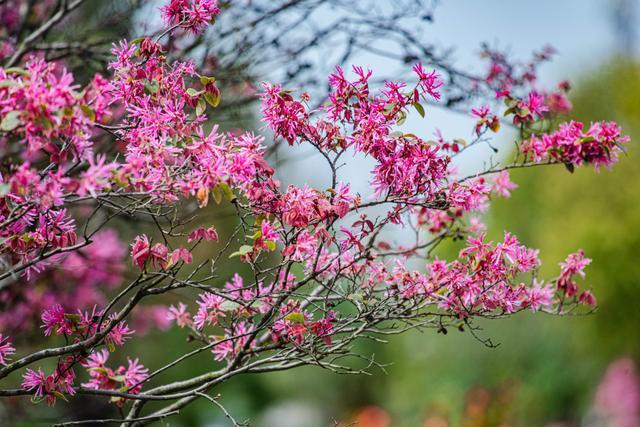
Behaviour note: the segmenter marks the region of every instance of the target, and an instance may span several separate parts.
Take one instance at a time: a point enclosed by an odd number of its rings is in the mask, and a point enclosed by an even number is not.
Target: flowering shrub
[[[214,0],[172,0],[161,9],[165,27],[156,35],[114,44],[108,72],[80,85],[61,61],[50,61],[20,45],[7,47],[19,51],[20,66],[0,68],[0,222],[1,256],[0,380],[17,371],[22,374],[21,388],[0,390],[1,395],[29,395],[50,405],[78,394],[105,396],[124,411],[128,424],[165,418],[201,396],[219,404],[207,392],[234,375],[315,365],[337,372],[358,373],[378,363],[354,353],[350,344],[362,336],[381,336],[427,326],[446,334],[448,328],[473,329],[476,317],[501,318],[527,309],[560,315],[596,305],[595,297],[578,283],[590,261],[580,250],[566,258],[555,278],[540,279],[538,253],[507,232],[499,242],[487,239],[481,217],[493,197],[507,197],[517,188],[508,176],[509,169],[548,165],[611,167],[628,140],[614,123],[595,123],[585,132],[582,123],[563,123],[554,131],[550,124],[569,108],[565,84],[549,94],[535,89],[535,67],[552,53],[547,48],[524,67],[511,63],[501,54],[485,49],[490,71],[475,79],[469,116],[475,118],[471,140],[431,141],[402,130],[409,113],[425,116],[430,104],[446,99],[446,84],[438,70],[415,63],[410,81],[375,83],[372,71],[355,65],[349,74],[338,66],[330,76],[327,102],[318,107],[312,95],[265,82],[260,93],[262,122],[273,132],[273,141],[247,131],[224,132],[210,122],[223,97],[216,78],[201,73],[193,60],[170,55],[176,39],[183,42],[203,33],[222,9]],[[312,149],[321,156],[331,185],[326,189],[280,184],[269,150],[283,141],[293,150]],[[169,321],[189,337],[182,356],[151,372],[128,348],[128,341],[142,340],[151,323],[165,330]],[[519,129],[517,159],[460,177],[453,162],[471,146],[489,143],[490,135],[510,126]],[[370,158],[374,165],[368,176],[371,194],[356,194],[341,177],[340,168],[354,154]],[[202,352],[211,352],[211,364],[197,377],[151,385],[150,380],[163,378],[166,371]],[[122,263],[127,251],[110,224],[122,217],[153,223],[156,231],[139,234],[129,242],[129,269]],[[211,201],[232,206],[237,220],[230,230],[220,230],[202,213]],[[34,350],[14,344],[19,334],[33,332],[35,324],[53,343],[51,348]],[[415,229],[415,241],[407,245],[386,241],[384,231],[393,226]],[[435,249],[445,240],[465,241],[456,259],[446,261],[435,257]],[[237,263],[237,272],[225,280],[215,272],[224,258]],[[193,252],[206,242],[220,242],[205,259]],[[505,107],[482,105],[486,92],[497,95]],[[110,353],[129,355],[126,366],[109,363]],[[350,356],[367,362],[361,369],[339,361]],[[145,413],[145,403],[155,399],[165,404]],[[165,296],[170,293],[180,299],[170,305]],[[56,364],[51,371],[43,367],[49,359]]]

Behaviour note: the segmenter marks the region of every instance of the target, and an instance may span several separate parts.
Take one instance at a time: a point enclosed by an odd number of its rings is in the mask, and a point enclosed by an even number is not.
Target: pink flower
[[[595,306],[597,305],[597,301],[594,295],[589,290],[585,290],[587,291],[582,292],[579,297],[578,299],[579,303],[586,305]]]
[[[340,182],[336,187],[332,202],[334,212],[337,216],[341,218],[347,215],[353,203],[359,204],[359,198],[354,196],[350,194],[350,184],[345,184]]]
[[[186,326],[190,326],[192,322],[190,313],[186,311],[186,305],[182,303],[179,303],[177,308],[173,306],[173,305],[169,307],[167,318],[170,320],[175,321],[178,326],[182,328]],[[203,322],[200,325],[202,326]]]
[[[93,156],[89,158],[89,168],[81,174],[78,194],[82,196],[88,193],[93,197],[97,197],[97,193],[102,191],[110,187],[110,180],[112,172],[116,169],[118,165],[115,162],[107,163],[104,154],[95,158]]]
[[[156,243],[151,247],[149,255],[153,266],[157,269],[159,267],[163,269],[166,268],[169,258],[169,249],[164,245],[160,243]]]
[[[171,321],[168,317],[170,312],[165,305],[156,305],[141,305],[137,307],[132,316],[132,325],[135,329],[136,336],[141,336],[145,335],[154,328],[160,331],[167,331],[171,325]]]
[[[225,314],[221,307],[223,302],[225,301],[222,297],[206,291],[205,293],[201,294],[197,302],[198,306],[198,310],[196,314],[193,318],[193,323],[196,328],[200,330],[209,325],[216,325],[221,317],[225,317]],[[184,318],[184,314],[180,313]]]
[[[82,386],[93,389],[111,390],[116,388],[116,382],[114,378],[117,375],[110,368],[106,366],[110,353],[107,349],[103,348],[104,349],[93,351],[82,363],[89,373],[90,379],[88,382],[82,383]]]
[[[105,343],[111,347],[118,345],[120,346],[124,344],[125,340],[129,339],[135,331],[131,330],[124,321],[119,322],[110,330],[105,339]],[[115,316],[115,312],[113,315],[109,316],[109,320],[112,320]]]
[[[75,394],[73,383],[75,379],[75,373],[72,367],[73,357],[60,359],[54,373],[47,377],[39,367],[36,371],[29,369],[23,374],[23,379],[21,386],[24,390],[33,391],[36,398],[46,397],[48,406],[52,406],[56,403],[56,398],[64,394],[73,395]]]
[[[243,322],[237,322],[233,327],[225,329],[225,338],[215,343],[211,349],[211,350],[214,355],[216,360],[220,361],[225,359],[229,359],[236,356],[240,350],[244,348],[244,346],[248,340],[250,332],[253,330],[253,325]],[[250,350],[254,345],[252,341],[252,344],[248,346]]]
[[[573,107],[571,103],[565,94],[560,92],[552,92],[546,96],[545,102],[549,107],[552,112],[556,114],[569,114]]]
[[[584,124],[572,121],[560,125],[558,130],[550,134],[544,134],[541,138],[533,137],[521,145],[521,150],[526,156],[530,156],[535,162],[548,161],[555,161],[565,163],[571,167],[586,164],[591,164],[597,169],[603,165],[608,167],[616,163],[622,150],[621,146],[629,141],[628,137],[622,135],[619,127],[614,122],[597,122],[592,124],[586,133],[584,130]]]
[[[261,95],[263,120],[276,135],[285,139],[291,146],[299,138],[312,132],[307,123],[308,114],[304,105],[300,101],[295,101],[291,95],[287,92],[282,90],[281,86],[264,83],[263,86],[264,91]]]
[[[176,249],[171,253],[171,260],[174,265],[180,261],[183,261],[184,263],[189,264],[193,261],[193,257],[191,253],[185,248],[181,247]]]
[[[148,369],[139,363],[139,359],[137,358],[133,360],[127,358],[128,365],[124,373],[124,385],[130,388],[128,392],[134,393],[134,394],[139,392],[142,386],[138,384],[145,380],[148,376]]]
[[[591,259],[585,257],[583,251],[579,250],[578,252],[570,254],[564,262],[560,263],[561,271],[557,281],[558,288],[564,292],[567,297],[574,297],[578,292],[578,285],[573,278],[577,275],[584,278],[585,277],[584,268],[591,263]],[[589,304],[591,302],[595,303],[595,299],[588,294],[583,297],[585,299],[585,303]]]
[[[313,220],[317,219],[318,210],[314,207],[318,205],[318,196],[316,192],[305,185],[304,187],[289,186],[286,193],[283,196],[282,204],[283,216],[284,220],[289,226],[303,228],[310,224]]]
[[[198,228],[194,230],[189,234],[188,238],[188,242],[190,242],[202,239],[212,241],[218,241],[219,239],[218,234],[215,228],[212,226],[208,228]]]
[[[73,321],[66,315],[65,311],[61,305],[57,304],[51,308],[44,310],[41,317],[45,330],[44,332],[45,336],[49,336],[53,332],[57,335],[71,335],[74,327]]]
[[[494,133],[498,131],[500,127],[500,123],[499,119],[496,115],[492,115],[488,106],[484,106],[477,108],[473,108],[471,111],[472,115],[478,119],[475,126],[475,132],[478,136],[486,129],[491,129]]]
[[[137,265],[141,271],[144,267],[146,261],[150,255],[150,244],[147,235],[140,235],[136,237],[132,246],[131,256],[134,264]]]
[[[594,408],[598,416],[598,420],[602,419],[602,425],[613,427],[634,427],[640,424],[640,378],[634,361],[629,358],[621,358],[610,363],[598,387],[594,401]]]
[[[277,241],[281,238],[280,237],[271,223],[267,221],[262,221],[261,226],[261,237],[265,240]]]
[[[518,186],[510,180],[509,173],[506,169],[494,175],[493,180],[492,192],[493,192],[506,198],[510,197],[511,191],[517,188]]]
[[[12,344],[9,338],[0,334],[0,364],[7,365],[7,360],[9,355],[15,354],[15,349]]]
[[[255,239],[254,244],[254,248],[260,250],[275,250],[277,241],[280,241],[280,236],[272,224],[268,221],[264,220],[260,225],[260,230]]]
[[[87,368],[90,378],[88,382],[81,384],[85,387],[100,390],[119,390],[134,394],[138,394],[142,386],[141,382],[148,378],[148,369],[141,364],[138,359],[131,359],[127,358],[127,366],[120,366],[115,369],[110,368],[107,363],[110,353],[107,349],[102,349],[93,353],[82,362],[83,366]],[[125,402],[125,398],[120,398],[112,400],[116,405],[121,407]]]
[[[423,70],[422,64],[418,63],[413,66],[413,70],[417,75],[419,79],[419,84],[422,89],[433,98],[436,100],[440,100],[441,96],[438,90],[443,84],[442,80],[434,70],[428,73]]]
[[[319,243],[317,238],[307,231],[305,230],[298,234],[295,240],[295,243],[287,247],[282,251],[282,255],[290,257],[293,261],[301,261],[312,256],[316,249]]]
[[[590,264],[592,260],[585,257],[583,249],[578,251],[568,255],[565,261],[560,263],[561,271],[561,277],[569,277],[575,275],[585,278],[584,268]]]
[[[38,368],[37,372],[29,368],[28,368],[25,374],[23,374],[23,380],[21,384],[22,388],[29,391],[35,391],[35,397],[43,397],[45,393],[49,389],[47,378],[42,370]]]
[[[161,8],[163,17],[168,25],[179,25],[195,34],[201,34],[206,27],[220,12],[216,0],[170,0],[169,4]]]
[[[164,245],[160,243],[157,243],[151,246],[148,238],[146,235],[140,235],[136,237],[132,246],[131,256],[134,264],[138,266],[138,268],[142,270],[146,263],[146,261],[150,259],[153,267],[163,269],[167,267],[169,259],[169,249]],[[179,252],[178,255],[184,255]]]
[[[530,289],[527,303],[532,311],[534,312],[538,311],[541,307],[546,308],[550,306],[553,301],[554,291],[553,286],[549,285],[543,286],[543,283],[536,280],[534,280],[533,287]]]

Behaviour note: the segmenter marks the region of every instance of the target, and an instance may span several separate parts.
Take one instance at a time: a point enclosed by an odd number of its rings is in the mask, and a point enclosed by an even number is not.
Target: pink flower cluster
[[[200,34],[221,11],[217,5],[217,0],[170,0],[169,4],[161,8],[163,16],[168,25],[177,25],[195,34]]]
[[[283,222],[291,227],[300,228],[304,228],[310,225],[327,220],[344,217],[349,211],[360,203],[360,197],[350,194],[348,185],[341,184],[331,193],[323,193],[307,186],[299,187],[291,185],[283,195],[277,207],[279,213],[281,213]]]
[[[619,127],[614,122],[597,122],[592,124],[586,132],[582,123],[572,121],[560,125],[558,130],[550,134],[545,134],[540,137],[535,136],[521,145],[521,151],[528,157],[537,162],[550,161],[561,162],[571,166],[592,165],[598,170],[602,165],[609,167],[617,162],[619,153],[623,151],[623,145],[629,141],[628,137],[622,135]]]
[[[17,261],[26,264],[44,251],[64,248],[76,244],[75,223],[64,206],[65,194],[73,193],[79,196],[92,195],[109,188],[114,164],[106,162],[104,157],[95,157],[92,139],[96,124],[104,122],[110,117],[108,92],[111,85],[98,74],[84,89],[74,84],[72,75],[57,65],[33,58],[23,69],[0,69],[0,147],[8,148],[8,144],[17,144],[22,147],[20,165],[10,165],[8,176],[0,173],[0,222],[4,223],[0,231],[0,237],[5,239],[0,253],[12,263]],[[89,167],[78,176],[69,173],[72,168],[72,161],[88,161]],[[50,166],[41,171],[31,165],[44,161]],[[35,266],[27,269],[28,273],[39,268]]]
[[[33,392],[36,399],[40,400],[45,399],[49,406],[53,406],[58,398],[66,399],[65,395],[75,396],[76,391],[73,385],[76,375],[73,366],[77,361],[72,355],[61,359],[52,374],[47,375],[39,368],[35,370],[28,368],[23,376],[23,380],[21,385],[23,389]]]
[[[291,145],[295,142],[307,142],[328,151],[338,151],[349,147],[374,158],[377,164],[373,171],[372,185],[377,195],[386,195],[404,199],[417,197],[431,199],[445,181],[449,158],[440,154],[439,149],[414,135],[394,132],[393,127],[404,123],[409,108],[413,106],[424,115],[424,110],[420,102],[428,98],[440,99],[438,90],[442,84],[435,72],[427,72],[418,64],[413,68],[419,80],[413,89],[407,88],[405,83],[386,82],[379,95],[372,96],[370,85],[371,71],[356,67],[352,68],[356,79],[348,80],[340,67],[330,76],[329,83],[332,90],[329,96],[330,102],[324,111],[317,111],[312,113],[324,113],[324,117],[312,120],[312,114],[303,103],[309,98],[305,94],[300,101],[295,100],[290,92],[282,90],[280,86],[267,84],[261,98],[263,103],[263,119],[275,134],[287,141]]]
[[[467,246],[461,250],[458,259],[449,263],[437,260],[428,265],[426,274],[415,271],[408,271],[402,262],[398,260],[392,267],[376,260],[370,264],[366,286],[372,287],[383,283],[388,293],[410,299],[436,304],[444,311],[454,313],[462,319],[477,315],[496,315],[512,313],[528,308],[532,310],[549,309],[562,298],[569,297],[582,304],[593,305],[594,301],[575,294],[568,295],[565,291],[567,274],[571,275],[576,263],[572,262],[572,267],[563,267],[561,274],[552,284],[545,285],[541,282],[535,281],[530,285],[518,281],[521,274],[536,270],[539,266],[538,251],[520,244],[512,234],[505,233],[504,240],[496,244],[485,241],[484,235],[468,238]],[[571,260],[579,258],[580,254],[570,255]],[[556,294],[556,287],[560,293]]]
[[[307,339],[314,339],[318,338],[327,346],[331,345],[334,323],[336,316],[333,311],[328,312],[326,316],[314,321],[311,314],[301,311],[296,302],[292,301],[280,308],[281,314],[281,318],[275,322],[272,328],[272,340],[275,342],[291,342],[299,346]]]
[[[153,268],[165,269],[172,265],[182,261],[188,264],[192,262],[192,254],[185,247],[180,247],[171,252],[168,247],[161,243],[151,244],[147,235],[141,235],[136,237],[132,247],[131,255],[133,263],[141,270],[143,270],[148,261]]]
[[[90,377],[89,381],[82,384],[83,387],[99,390],[112,390],[123,391],[130,394],[138,394],[141,389],[141,383],[148,378],[148,369],[139,363],[138,359],[127,359],[127,366],[122,365],[115,369],[108,367],[107,362],[110,355],[109,351],[104,348],[93,353],[81,362],[88,372]],[[116,398],[111,400],[119,407],[123,406],[126,401],[126,398]]]
[[[108,109],[110,100],[107,94],[110,86],[107,80],[97,74],[87,87],[81,89],[74,81],[73,76],[55,64],[38,59],[34,59],[27,63],[24,69],[0,70],[0,79],[3,83],[0,87],[0,112],[2,130],[10,133],[26,146],[24,153],[27,160],[38,159],[44,151],[53,163],[61,164],[69,157],[86,159],[91,157],[93,124],[105,122],[110,116]]]
[[[56,398],[65,398],[65,394],[73,396],[76,392],[74,384],[76,375],[74,368],[79,363],[89,368],[91,380],[83,385],[93,388],[97,385],[103,385],[107,389],[117,389],[109,386],[114,384],[109,381],[124,383],[124,386],[131,388],[130,392],[134,393],[139,390],[137,383],[146,377],[147,370],[136,361],[129,361],[129,368],[120,367],[115,371],[108,370],[104,365],[110,351],[115,351],[116,346],[122,346],[134,333],[123,320],[115,323],[105,336],[104,343],[108,349],[95,350],[86,358],[81,354],[75,354],[63,356],[59,359],[54,373],[47,375],[39,368],[37,370],[27,369],[23,376],[22,388],[29,391],[33,391],[36,398],[46,398],[48,405],[52,405],[56,402]],[[45,336],[60,335],[75,343],[79,343],[93,336],[110,323],[114,321],[115,315],[103,316],[103,312],[97,311],[95,307],[90,311],[67,312],[61,305],[56,305],[42,312],[42,320]],[[120,399],[115,402],[120,405],[124,404],[124,399]]]
[[[218,92],[212,78],[195,74],[193,63],[177,61],[168,65],[165,56],[157,52],[143,57],[135,56],[136,48],[123,41],[114,51],[117,59],[110,65],[115,74],[113,85],[113,97],[123,101],[126,114],[120,136],[126,143],[125,164],[121,171],[121,181],[128,183],[132,190],[147,192],[157,195],[158,199],[170,202],[189,195],[196,197],[201,207],[206,206],[211,194],[218,202],[223,194],[232,198],[232,191],[237,189],[254,203],[269,206],[275,202],[278,183],[272,179],[273,171],[263,158],[264,148],[261,138],[248,133],[239,135],[218,133],[216,125],[207,136],[201,126],[206,117],[203,113],[207,105],[216,106],[219,101],[213,94]],[[187,86],[187,80],[198,79],[202,90]]]
[[[473,108],[471,111],[473,117],[477,118],[477,120],[474,131],[478,136],[482,134],[486,129],[490,129],[491,131],[496,132],[500,129],[500,121],[497,115],[491,113],[489,106],[483,106],[478,108]]]
[[[63,254],[56,255],[38,265],[39,272],[33,271],[29,278],[18,286],[11,287],[0,291],[0,302],[11,310],[3,310],[0,314],[0,330],[11,333],[29,333],[39,321],[42,311],[57,304],[68,309],[86,309],[96,305],[103,306],[107,303],[105,293],[121,284],[124,271],[123,259],[125,254],[124,245],[113,230],[105,229],[95,234],[95,242],[78,250]]]
[[[90,311],[72,313],[65,311],[61,305],[56,305],[43,311],[42,316],[42,320],[45,336],[54,335],[63,335],[77,342],[81,341],[96,334],[100,327],[104,326],[115,317],[113,315],[107,316],[100,325],[99,320],[103,317],[102,312],[97,311],[95,307]],[[120,321],[108,332],[105,338],[105,343],[111,348],[115,348],[116,345],[121,346],[133,335],[134,331],[130,330],[125,321]]]
[[[15,353],[15,349],[12,344],[9,338],[0,334],[0,365],[6,365],[9,356]]]

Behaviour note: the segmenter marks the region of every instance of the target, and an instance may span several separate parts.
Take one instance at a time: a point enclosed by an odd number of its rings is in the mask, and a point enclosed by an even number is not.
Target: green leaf
[[[285,320],[295,323],[303,324],[305,321],[304,315],[303,314],[298,312],[294,312],[289,314],[284,317],[284,321]]]
[[[504,104],[509,108],[511,109],[512,108],[517,104],[517,101],[516,100],[512,98],[506,97],[504,100]]]
[[[220,186],[217,186],[212,189],[212,193],[214,200],[217,203],[215,204],[220,204],[222,200],[222,193],[220,188],[218,187]]]
[[[144,88],[146,92],[150,94],[154,94],[158,93],[159,89],[159,84],[157,81],[153,80],[152,81],[146,80],[144,84]]]
[[[399,117],[396,122],[398,124],[396,125],[401,125],[405,123],[407,115],[406,114],[404,111],[397,112]]]
[[[225,183],[219,183],[218,186],[224,195],[227,199],[227,200],[231,201],[235,199],[235,196],[233,192],[229,186]]]
[[[197,116],[201,116],[206,110],[206,102],[203,98],[199,98],[196,107],[196,111],[195,111]]]
[[[276,242],[271,240],[267,240],[263,243],[265,243],[267,247],[270,251],[274,251],[276,248]]]
[[[196,97],[201,95],[201,94],[205,92],[202,90],[197,90],[193,88],[188,88],[186,91],[187,94],[192,97]]]
[[[205,99],[211,106],[215,108],[219,105],[221,101],[221,97],[220,95],[216,96],[208,92],[204,94]]]
[[[215,77],[204,76],[200,76],[200,80],[201,84],[206,85],[212,83],[213,83],[217,80],[216,79]]]
[[[75,322],[78,322],[82,320],[82,319],[81,315],[72,313],[65,313],[64,316],[65,318]]]
[[[63,400],[66,402],[68,402],[68,400],[65,395],[58,391],[55,391],[55,390],[51,392],[54,396]]]
[[[239,249],[239,250],[233,253],[228,257],[231,258],[238,256],[243,256],[248,254],[252,252],[253,250],[253,246],[247,245],[242,245]]]
[[[47,118],[43,116],[40,116],[34,121],[38,124],[45,130],[51,130],[53,127],[53,123]]]
[[[234,311],[242,307],[239,303],[232,301],[228,300],[224,300],[219,306],[219,308],[223,311],[227,312]]]
[[[526,117],[530,115],[531,113],[529,108],[527,107],[523,107],[519,109],[518,108],[517,115],[521,117]]]
[[[363,301],[364,298],[360,290],[349,295],[348,298],[349,299],[353,301]]]
[[[254,301],[248,306],[251,308],[259,311],[266,306],[265,302],[257,300],[255,301]]]
[[[7,183],[0,183],[0,197],[5,197],[10,191],[11,186]]]
[[[8,74],[15,74],[27,77],[30,76],[30,73],[24,69],[23,68],[15,67],[9,67],[11,68],[6,68],[4,71]]]
[[[0,123],[0,129],[4,131],[11,131],[17,128],[20,124],[19,116],[22,114],[22,110],[13,110],[6,114]]]
[[[85,116],[91,120],[91,121],[95,121],[96,119],[96,114],[94,110],[94,109],[87,105],[81,105],[81,107],[80,107]]]
[[[13,80],[2,80],[4,81],[0,81],[0,88],[15,87],[19,85],[18,82],[17,82]]]
[[[425,116],[425,110],[423,106],[418,102],[414,102],[412,105],[421,116],[423,119]]]

